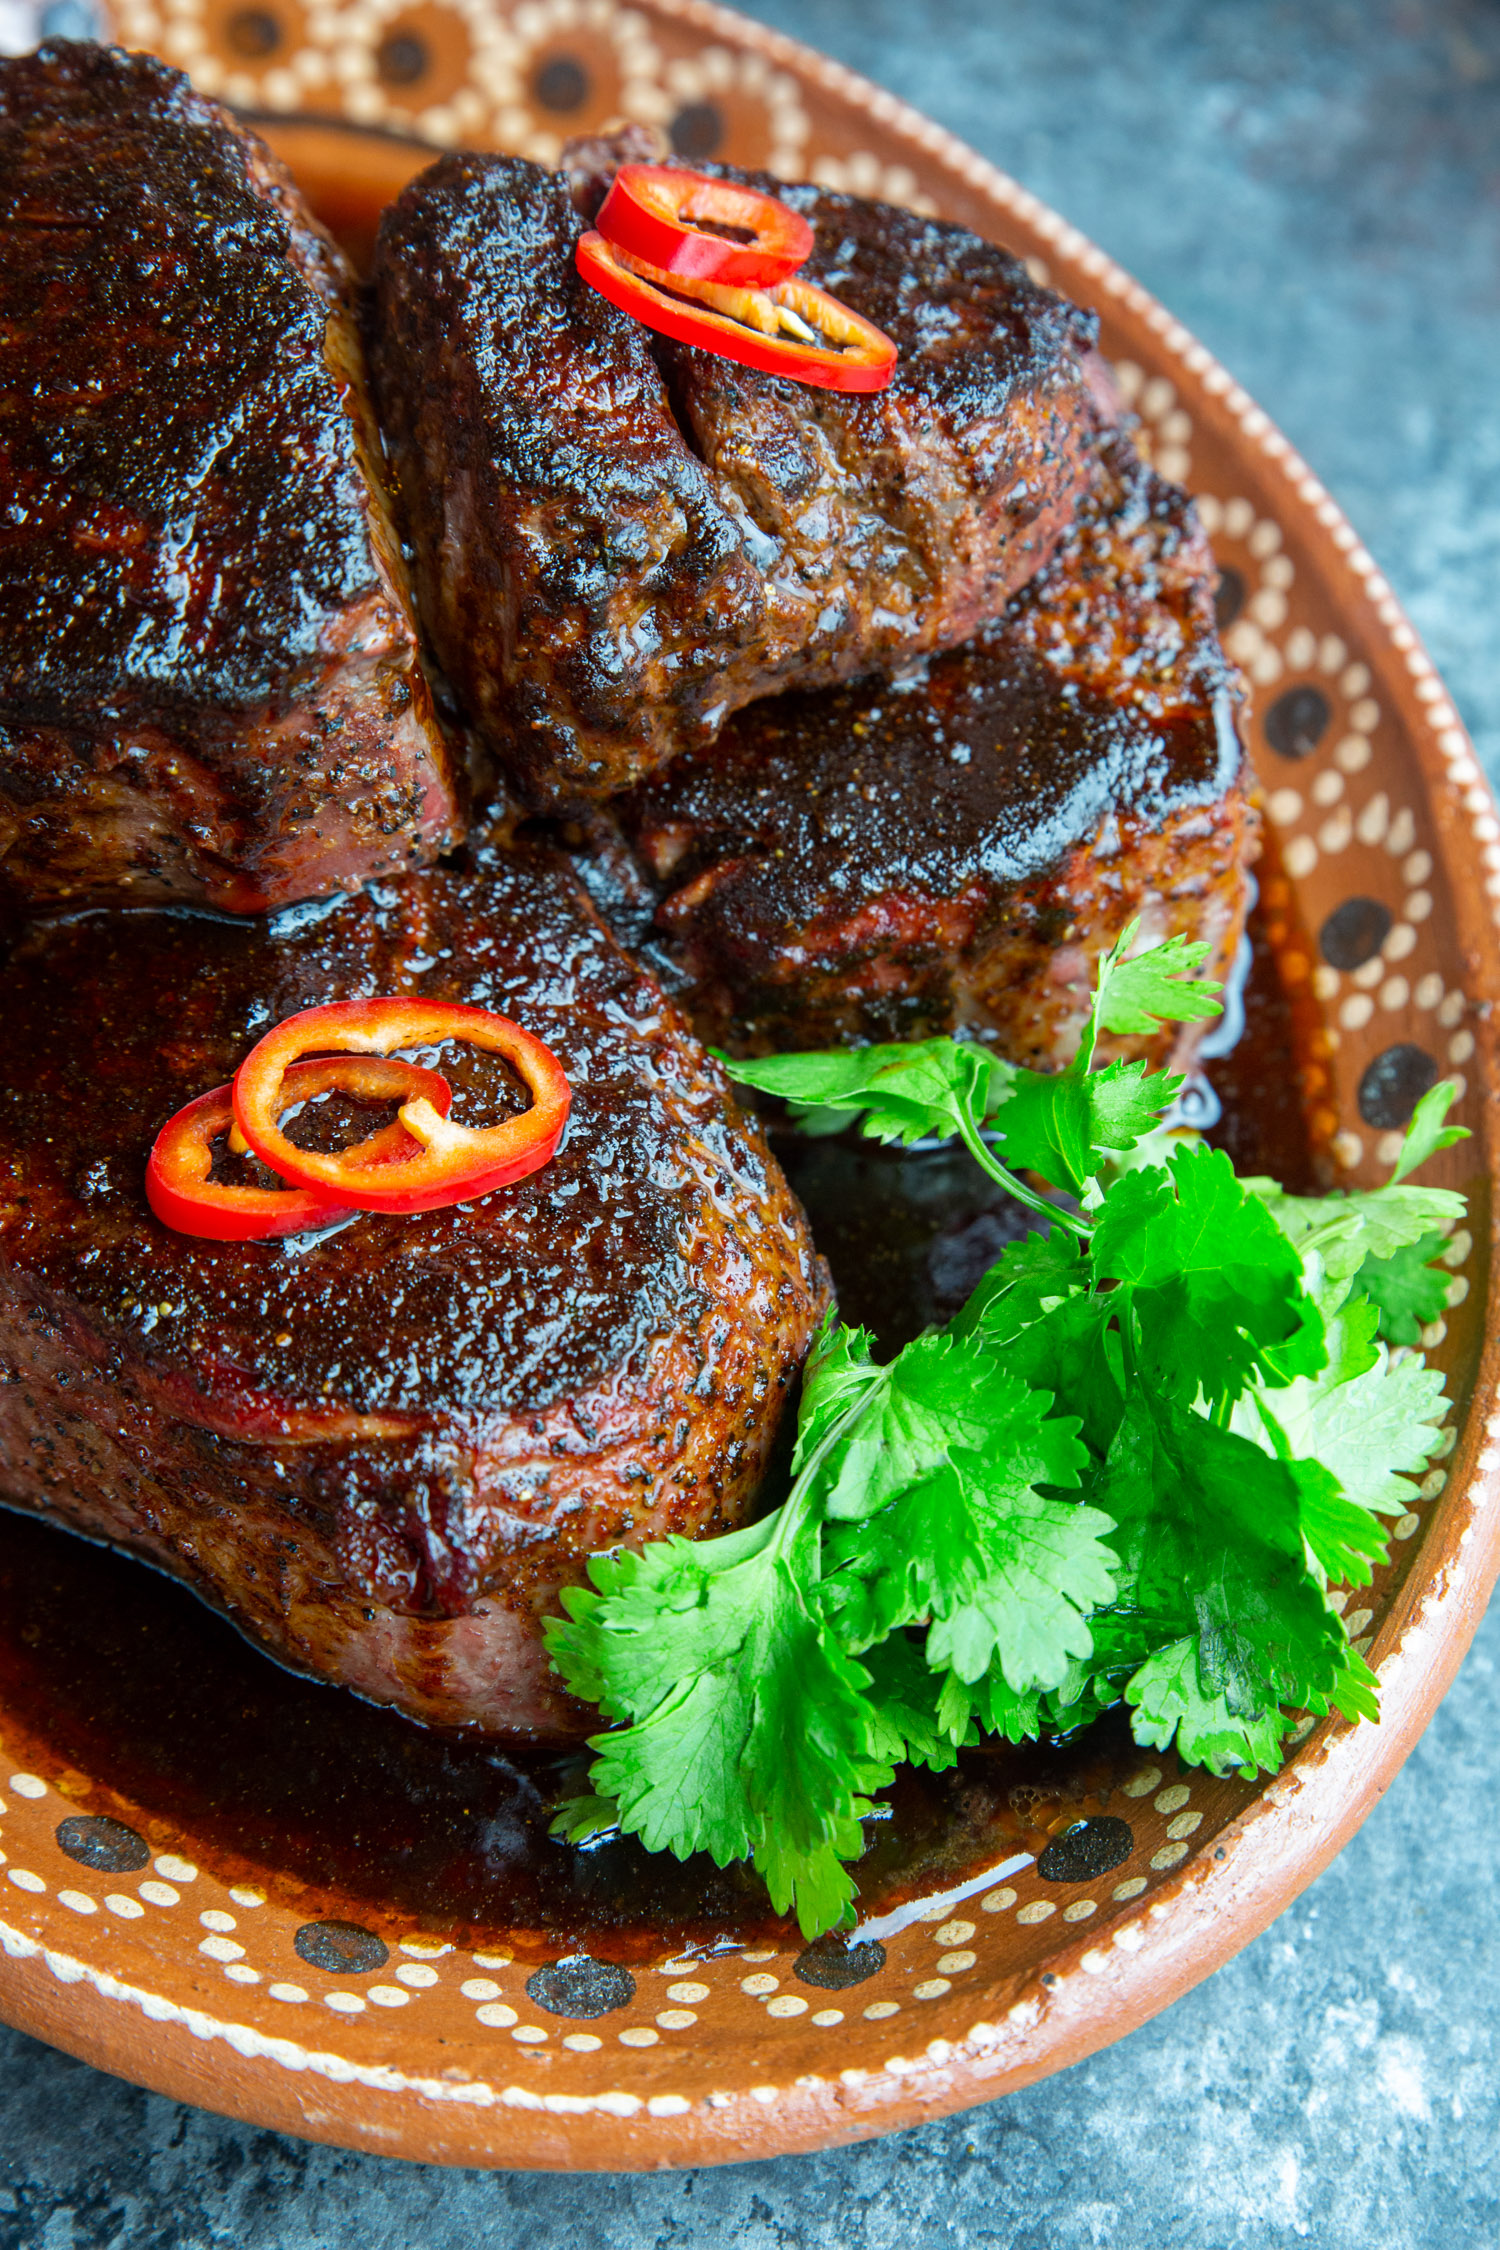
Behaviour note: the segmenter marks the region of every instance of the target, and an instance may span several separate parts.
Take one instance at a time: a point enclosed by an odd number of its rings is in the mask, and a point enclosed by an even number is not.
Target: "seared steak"
[[[827,1286],[800,1212],[762,1140],[656,984],[617,948],[557,856],[482,850],[471,867],[393,879],[360,896],[245,924],[152,911],[99,913],[32,927],[10,960],[0,1098],[0,1494],[144,1556],[180,1576],[280,1658],[432,1722],[548,1734],[596,1724],[547,1673],[537,1621],[598,1548],[729,1527],[744,1516],[782,1426]],[[509,1013],[548,1042],[568,1070],[575,1102],[564,1148],[541,1173],[472,1205],[409,1219],[356,1216],[342,1230],[289,1243],[211,1244],[168,1232],[147,1211],[142,1174],[154,1131],[187,1098],[227,1078],[261,1028],[309,1004],[373,991],[455,999]],[[517,1096],[494,1059],[444,1048],[457,1115],[477,1122]],[[337,1117],[308,1108],[301,1127],[326,1147]]]
[[[617,814],[660,898],[656,919],[688,988],[682,997],[703,1034],[743,1052],[925,1035],[962,1027],[1027,1064],[1060,1064],[1075,1048],[1096,954],[1136,914],[1150,937],[1181,932],[1210,939],[1221,965],[1233,956],[1246,904],[1241,872],[1253,831],[1234,710],[1237,684],[1214,633],[1212,559],[1186,496],[1161,482],[1118,436],[1101,446],[1096,485],[1058,554],[997,622],[909,685],[872,683],[769,700],[738,714],[714,748],[684,760],[622,801]]]
[[[461,828],[455,780],[420,668],[403,561],[391,526],[343,262],[267,150],[176,72],[147,55],[61,44],[0,65],[0,891],[19,901],[194,900],[243,911],[333,890],[434,857]]]
[[[457,154],[424,172],[383,216],[374,269],[371,369],[409,520],[420,606],[439,659],[485,742],[531,805],[548,810],[611,794],[713,738],[728,713],[766,692],[898,667],[968,637],[1046,562],[1088,477],[1097,412],[1086,367],[1094,320],[1033,284],[1019,262],[962,229],[813,187],[776,188],[811,221],[817,244],[805,271],[889,330],[901,352],[891,389],[875,397],[841,397],[664,342],[590,289],[573,266],[581,222],[566,178],[517,159]]]

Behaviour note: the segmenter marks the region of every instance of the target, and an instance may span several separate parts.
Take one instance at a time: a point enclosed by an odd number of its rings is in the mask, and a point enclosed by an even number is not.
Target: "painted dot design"
[[[1437,1082],[1439,1071],[1435,1059],[1426,1049],[1405,1041],[1384,1049],[1368,1066],[1360,1079],[1357,1098],[1360,1115],[1371,1126],[1398,1130],[1406,1125],[1418,1101]]]
[[[389,1958],[389,1949],[378,1935],[357,1925],[337,1920],[304,1923],[295,1933],[294,1946],[299,1957],[311,1966],[333,1975],[367,1974],[384,1966]]]
[[[1091,1881],[1125,1862],[1134,1848],[1133,1831],[1127,1822],[1115,1816],[1101,1816],[1080,1821],[1050,1842],[1037,1861],[1036,1873],[1044,1882],[1068,1884]]]
[[[525,1989],[533,2003],[551,2015],[583,2021],[597,2019],[629,2005],[636,1995],[636,1979],[624,1968],[581,1953],[546,1964],[527,1979]]]
[[[1332,720],[1332,708],[1326,694],[1315,685],[1302,685],[1286,691],[1270,705],[1263,723],[1265,739],[1281,758],[1300,761],[1310,756],[1322,740]]]
[[[150,1851],[145,1839],[133,1828],[106,1816],[70,1816],[61,1822],[56,1831],[56,1840],[61,1850],[80,1865],[103,1872],[125,1873],[144,1868],[150,1860]]]
[[[1336,970],[1350,972],[1360,968],[1378,955],[1390,934],[1394,919],[1392,912],[1384,902],[1360,894],[1345,900],[1325,918],[1319,933],[1319,947],[1325,961]]]
[[[826,1991],[844,1991],[869,1980],[884,1969],[887,1959],[886,1947],[875,1939],[847,1945],[835,1935],[817,1941],[797,1958],[792,1972],[803,1983]]]

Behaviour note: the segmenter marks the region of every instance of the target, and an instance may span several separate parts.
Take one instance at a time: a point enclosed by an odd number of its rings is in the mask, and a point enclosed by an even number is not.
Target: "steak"
[[[600,296],[575,272],[574,249],[582,227],[567,178],[515,158],[449,155],[412,182],[383,217],[374,264],[370,360],[382,422],[398,469],[424,625],[468,719],[528,804],[547,811],[609,796],[714,737],[729,712],[771,691],[897,668],[968,637],[1047,561],[1087,483],[1098,416],[1089,366],[1094,319],[1033,284],[1021,263],[962,229],[815,187],[774,187],[812,223],[817,244],[804,271],[885,327],[901,350],[892,386],[875,397],[839,396],[665,342]]]
[[[1138,914],[1146,937],[1206,937],[1221,971],[1233,956],[1246,912],[1242,870],[1255,833],[1234,710],[1239,688],[1214,631],[1212,558],[1188,499],[1142,464],[1122,435],[1101,443],[1094,486],[1060,550],[1002,617],[963,649],[934,658],[920,683],[867,683],[764,701],[737,715],[714,748],[683,760],[621,801],[616,817],[656,893],[656,922],[699,1033],[742,1053],[923,1036],[963,1029],[1029,1066],[1061,1065],[1076,1048],[1097,954]]]
[[[149,56],[62,43],[0,65],[0,890],[14,903],[186,900],[244,912],[343,887],[432,858],[462,831],[457,777],[432,713],[352,315],[349,273],[268,150],[177,73]]]
[[[548,1674],[538,1624],[598,1549],[726,1529],[745,1518],[788,1417],[800,1365],[828,1291],[803,1218],[764,1142],[656,984],[617,947],[555,853],[482,846],[469,865],[394,878],[360,895],[246,924],[158,911],[102,911],[33,925],[12,952],[0,1086],[0,1488],[9,1502],[146,1557],[184,1580],[278,1658],[429,1722],[547,1735],[598,1724]],[[303,1006],[377,991],[468,1002],[515,1016],[554,1048],[574,1088],[568,1137],[545,1169],[476,1203],[407,1219],[359,1215],[337,1230],[284,1242],[212,1243],[168,1232],[148,1212],[142,1178],[153,1133],[187,1098],[227,1078],[261,1029]],[[520,1097],[495,1057],[445,1048],[456,1116],[479,1122]],[[321,1147],[353,1121],[309,1106],[295,1129]]]

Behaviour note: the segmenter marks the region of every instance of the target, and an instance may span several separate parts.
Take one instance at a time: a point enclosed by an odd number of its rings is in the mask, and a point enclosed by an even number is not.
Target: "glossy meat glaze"
[[[464,154],[445,158],[414,181],[383,216],[373,275],[371,371],[406,510],[424,622],[467,715],[506,776],[533,807],[553,811],[613,794],[715,736],[727,715],[760,695],[898,667],[967,638],[1048,560],[1088,479],[1097,417],[1089,364],[1095,320],[1034,284],[1018,261],[963,229],[815,187],[768,184],[811,221],[817,244],[804,272],[886,328],[902,352],[889,390],[850,398],[748,370],[656,337],[581,281],[573,257],[581,226],[567,178],[518,159]]]
[[[243,912],[330,890],[431,858],[462,833],[460,794],[420,666],[404,563],[390,522],[344,262],[263,145],[154,57],[64,43],[0,64],[0,890],[13,904],[182,898]]]
[[[659,898],[656,919],[687,988],[681,996],[703,1035],[746,1052],[918,1036],[963,1026],[1027,1064],[1058,1065],[1074,1050],[1097,954],[1137,914],[1147,934],[1209,937],[1222,969],[1240,938],[1254,829],[1235,711],[1240,686],[1218,643],[1213,614],[1214,563],[1188,499],[1145,466],[1118,432],[1100,442],[1093,487],[1057,554],[995,624],[904,683],[875,682],[761,702],[732,720],[715,747],[678,763],[623,801],[617,816]]]
[[[537,1621],[597,1548],[727,1528],[744,1517],[780,1431],[827,1284],[801,1212],[759,1136],[652,980],[615,945],[556,856],[480,849],[469,867],[389,880],[360,896],[250,924],[154,911],[100,913],[32,927],[11,956],[0,1086],[0,1442],[8,1499],[147,1556],[177,1574],[283,1659],[430,1721],[546,1734],[598,1722],[563,1698],[544,1666]],[[541,1173],[472,1205],[407,1219],[360,1216],[335,1233],[286,1243],[210,1244],[167,1232],[147,1212],[142,1174],[153,1133],[184,1100],[226,1079],[262,1029],[301,1007],[372,991],[461,1000],[514,1015],[555,1049],[574,1088],[564,1147]],[[517,1095],[496,1062],[447,1046],[455,1116],[479,1122]],[[335,1120],[307,1110],[304,1129],[325,1139]]]

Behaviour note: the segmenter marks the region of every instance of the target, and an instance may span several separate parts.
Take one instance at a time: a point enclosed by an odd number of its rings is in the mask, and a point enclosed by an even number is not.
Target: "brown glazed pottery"
[[[1381,1677],[1382,1724],[1312,1726],[1277,1779],[1256,1787],[1132,1752],[1104,1793],[1030,1808],[1059,1845],[1018,1852],[946,1895],[912,1899],[831,1968],[792,1939],[671,1961],[549,1963],[522,1934],[475,1952],[329,1881],[235,1860],[174,1816],[170,1774],[132,1800],[83,1767],[0,1695],[0,2013],[11,2023],[143,2086],[268,2127],[365,2150],[464,2165],[606,2169],[725,2161],[847,2142],[991,2098],[1069,2064],[1138,2025],[1242,1947],[1318,1873],[1372,1807],[1422,1730],[1466,1649],[1499,1562],[1500,1421],[1491,1303],[1500,819],[1454,709],[1379,571],[1312,473],[1227,373],[1147,294],[1037,200],[893,98],[791,43],[698,0],[247,0],[115,0],[115,30],[255,116],[357,256],[379,207],[437,146],[468,143],[553,158],[563,137],[625,115],[659,123],[686,157],[717,155],[932,209],[994,237],[1103,316],[1104,342],[1156,463],[1196,492],[1221,559],[1227,642],[1253,685],[1250,735],[1273,842],[1261,885],[1284,985],[1302,1022],[1301,1096],[1336,1181],[1381,1179],[1412,1101],[1436,1076],[1454,1077],[1473,1136],[1435,1171],[1471,1196],[1471,1224],[1448,1243],[1452,1305],[1422,1339],[1457,1397],[1454,1446],[1395,1529],[1392,1563],[1350,1599],[1350,1628]]]

